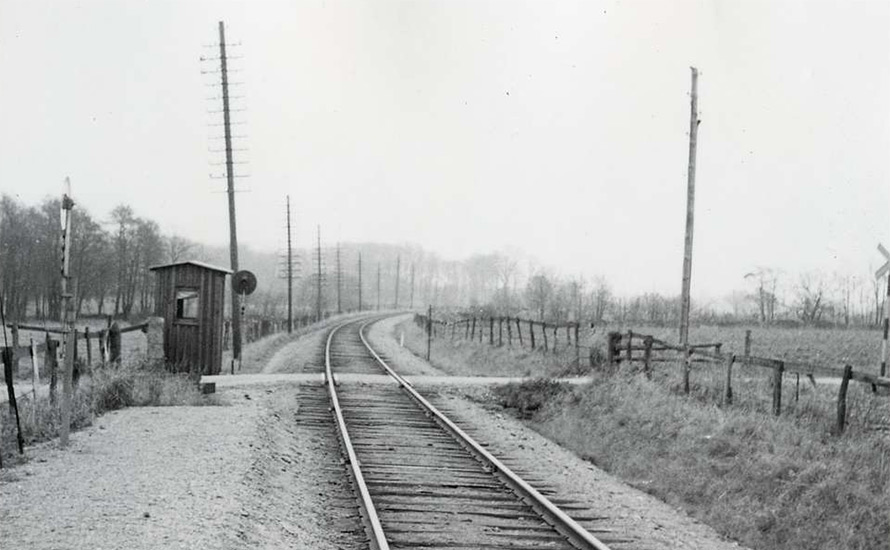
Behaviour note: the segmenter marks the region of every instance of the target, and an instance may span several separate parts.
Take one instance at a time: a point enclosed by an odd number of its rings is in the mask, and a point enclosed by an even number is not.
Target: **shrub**
[[[568,384],[545,379],[535,379],[519,383],[513,383],[494,388],[494,393],[498,398],[502,407],[516,410],[519,416],[523,418],[529,418],[546,404],[555,400],[572,389]]]
[[[94,373],[94,381],[92,411],[97,415],[107,411],[120,409],[133,404],[134,382],[132,375],[128,371],[122,370]]]

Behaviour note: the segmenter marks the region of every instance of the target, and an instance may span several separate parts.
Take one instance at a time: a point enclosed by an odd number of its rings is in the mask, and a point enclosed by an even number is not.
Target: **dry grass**
[[[471,342],[461,338],[437,337],[432,340],[431,353],[431,364],[446,373],[461,376],[508,376],[551,377],[581,374],[587,371],[587,359],[582,356],[582,366],[578,369],[574,349],[564,348],[557,352],[544,352],[541,348],[534,351],[517,347],[492,347],[487,343]],[[395,333],[405,333],[405,346],[413,353],[422,358],[426,357],[427,336],[424,331],[411,321],[406,321],[397,326]]]
[[[203,395],[195,383],[186,376],[167,373],[161,366],[135,362],[130,362],[118,367],[94,369],[90,375],[81,379],[73,395],[72,408],[72,429],[76,430],[90,425],[94,418],[108,411],[133,406],[191,406],[219,404],[218,397],[214,395]],[[25,445],[57,438],[60,432],[61,422],[60,403],[51,403],[48,396],[34,400],[25,395],[18,398],[19,413]],[[0,450],[5,465],[20,460],[16,447],[15,418],[5,403],[0,414]]]
[[[721,327],[717,326],[698,326],[690,328],[690,343],[723,343],[723,352],[743,354],[746,330],[751,330],[752,336],[751,354],[757,356],[814,363],[835,367],[842,367],[847,364],[877,374],[879,370],[882,333],[876,329],[829,329],[802,327],[796,328],[745,326]],[[676,328],[634,326],[630,327],[608,327],[598,330],[591,340],[595,345],[604,346],[605,333],[611,330],[626,332],[628,328],[636,332],[651,335],[669,342],[676,342],[678,337]]]
[[[626,374],[612,377],[598,376],[595,383],[584,388],[546,387],[546,392],[532,385],[498,390],[502,405],[522,407],[542,399],[530,422],[536,430],[635,486],[685,510],[727,536],[753,548],[810,550],[816,548],[885,549],[890,536],[890,447],[885,434],[852,426],[843,437],[831,436],[822,421],[812,421],[805,415],[788,415],[776,418],[742,406],[725,409],[694,399],[681,399],[661,383]]]
[[[614,376],[593,368],[594,384],[577,388],[544,380],[504,386],[494,393],[496,405],[512,409],[536,430],[633,485],[687,511],[725,535],[757,549],[886,549],[890,534],[890,443],[883,428],[890,426],[890,398],[872,393],[869,386],[851,383],[848,395],[848,426],[844,436],[834,434],[838,385],[821,381],[814,387],[804,378],[784,375],[782,416],[772,416],[770,371],[735,367],[733,406],[721,407],[724,372],[722,365],[695,363],[691,376],[691,393],[687,396],[680,390],[681,368],[678,363],[657,363],[650,381],[639,372],[641,365],[624,365]],[[575,357],[570,350],[555,354],[491,347],[485,344],[439,338],[433,341],[432,353],[434,366],[453,374],[554,376],[564,373]],[[753,353],[779,357],[803,357],[779,350],[783,342],[821,342],[821,351],[811,353],[822,362],[852,361],[851,350],[871,340],[871,332],[792,331],[784,329],[769,339],[760,335],[761,349],[755,344]],[[406,344],[415,354],[426,356],[426,335],[412,323],[404,324]],[[698,335],[696,341],[723,341],[731,349],[745,338],[741,328],[739,341]],[[857,343],[840,346],[846,337]],[[825,359],[833,349],[834,359]]]

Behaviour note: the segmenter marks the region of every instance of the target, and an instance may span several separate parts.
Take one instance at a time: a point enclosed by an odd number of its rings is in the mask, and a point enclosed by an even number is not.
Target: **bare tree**
[[[189,257],[194,252],[198,245],[180,236],[174,235],[166,238],[166,250],[167,262],[174,263],[182,261]]]
[[[525,293],[527,304],[529,308],[537,313],[540,321],[544,321],[546,312],[554,290],[553,284],[547,274],[543,271],[539,271],[528,280]]]
[[[518,268],[518,262],[506,255],[499,254],[496,256],[495,265],[498,282],[498,290],[495,299],[495,307],[499,312],[508,313],[512,312],[513,306],[511,292],[511,287],[515,285]]]
[[[603,276],[597,276],[594,281],[594,285],[591,293],[591,297],[590,301],[592,309],[592,318],[594,322],[602,322],[608,309],[612,306],[613,298],[611,288]]]
[[[756,289],[753,297],[758,307],[760,323],[764,325],[772,323],[775,319],[776,311],[776,306],[778,301],[776,293],[778,281],[778,272],[770,268],[758,267],[754,271],[746,274],[743,278],[755,281]]]
[[[799,319],[806,324],[814,324],[820,322],[826,309],[825,285],[821,275],[813,273],[808,273],[800,276],[796,289],[795,306],[795,312]]]

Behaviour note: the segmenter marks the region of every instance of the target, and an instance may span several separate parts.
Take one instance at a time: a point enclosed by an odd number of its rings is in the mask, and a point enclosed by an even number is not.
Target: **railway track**
[[[571,518],[545,496],[549,488],[534,489],[438,410],[390,367],[368,344],[363,331],[373,320],[346,322],[330,331],[325,348],[325,383],[340,440],[341,449],[353,482],[365,531],[372,549],[406,548],[531,550],[572,548],[608,550],[609,546],[591,533],[598,531],[594,524],[585,529],[580,523],[592,524],[603,518]],[[393,385],[337,385],[337,372],[388,374],[395,380]]]

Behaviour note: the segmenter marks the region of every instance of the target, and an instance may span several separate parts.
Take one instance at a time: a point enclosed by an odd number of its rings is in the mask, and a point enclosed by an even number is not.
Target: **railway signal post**
[[[75,344],[74,323],[73,315],[75,302],[69,273],[71,242],[71,233],[74,202],[71,196],[70,180],[66,178],[64,191],[61,204],[61,223],[62,227],[61,244],[61,285],[63,342],[64,340],[62,384],[60,445],[64,448],[68,446],[71,418],[72,382],[74,363]]]

